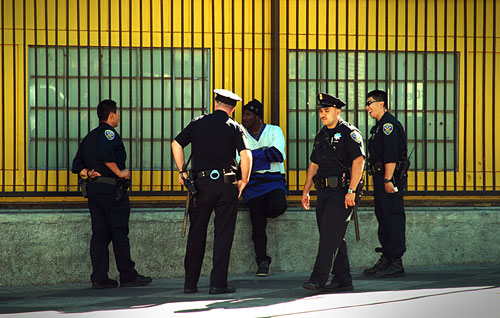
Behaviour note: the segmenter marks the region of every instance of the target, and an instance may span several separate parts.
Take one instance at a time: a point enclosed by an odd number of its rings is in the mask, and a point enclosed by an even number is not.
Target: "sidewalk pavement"
[[[179,317],[338,317],[355,317],[500,317],[500,264],[483,265],[456,265],[406,268],[406,276],[401,278],[379,279],[363,276],[361,270],[352,270],[355,290],[351,292],[332,294],[315,294],[302,288],[302,283],[308,279],[309,273],[297,273],[285,272],[275,273],[263,278],[250,274],[229,276],[229,285],[236,287],[236,294],[208,295],[208,277],[202,277],[198,285],[199,293],[187,295],[183,293],[183,279],[154,279],[152,284],[144,287],[92,290],[89,283],[76,283],[50,286],[0,287],[0,317],[35,317],[39,318],[60,317]]]

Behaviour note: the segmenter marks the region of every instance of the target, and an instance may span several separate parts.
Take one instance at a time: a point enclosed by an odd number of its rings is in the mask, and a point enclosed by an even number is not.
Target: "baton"
[[[355,227],[356,242],[360,242],[360,237],[359,224],[357,210],[357,203],[353,208],[354,228]]]
[[[182,230],[181,237],[184,238],[185,236],[188,222],[188,218],[189,214],[188,215],[189,205],[191,195],[190,191],[187,191],[186,203],[185,208],[185,212],[184,217]]]

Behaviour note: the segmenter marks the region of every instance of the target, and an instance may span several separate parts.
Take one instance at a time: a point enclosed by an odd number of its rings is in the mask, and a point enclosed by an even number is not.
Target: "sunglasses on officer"
[[[368,101],[366,102],[366,106],[369,106],[373,103],[380,102],[382,101],[373,100],[375,101]]]

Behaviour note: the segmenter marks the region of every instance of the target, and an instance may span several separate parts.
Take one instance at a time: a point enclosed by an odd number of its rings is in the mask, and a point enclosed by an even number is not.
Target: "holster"
[[[189,175],[188,178],[182,178],[185,186],[187,189],[191,194],[191,195],[195,195],[197,192],[197,190],[194,179]]]
[[[130,186],[131,184],[131,180],[129,179],[118,179],[117,184],[117,188],[114,200],[116,202],[120,201],[122,197],[126,194],[127,190]]]
[[[88,196],[87,190],[88,180],[89,180],[88,178],[84,179],[80,177],[79,178],[79,184],[81,189],[81,193],[84,198],[87,198]]]
[[[398,180],[403,180],[406,176],[407,178],[407,174],[410,164],[410,160],[407,158],[403,158],[396,163],[396,167],[394,173],[394,178]]]

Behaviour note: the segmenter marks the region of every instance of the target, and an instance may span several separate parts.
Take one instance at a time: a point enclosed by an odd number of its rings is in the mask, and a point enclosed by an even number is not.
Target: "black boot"
[[[269,272],[269,262],[267,261],[263,261],[259,264],[258,269],[256,273],[256,276],[263,277],[268,276]]]
[[[387,268],[377,271],[374,275],[374,277],[379,278],[388,278],[401,277],[405,275],[405,273],[401,258],[396,258],[398,259],[393,259],[392,258],[391,263]]]
[[[379,260],[375,263],[375,265],[371,267],[364,270],[363,274],[366,276],[374,276],[377,271],[383,270],[387,268],[391,264],[391,260],[383,255],[382,255]]]

